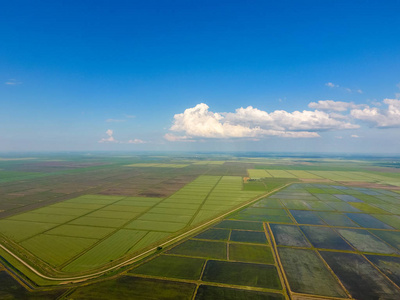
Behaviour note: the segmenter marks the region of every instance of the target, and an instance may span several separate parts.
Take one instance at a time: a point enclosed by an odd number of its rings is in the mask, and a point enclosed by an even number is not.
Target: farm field
[[[161,243],[178,232],[183,232],[187,228],[208,220],[241,204],[258,196],[261,192],[242,191],[242,177],[230,176],[199,176],[199,177],[169,197],[165,198],[109,196],[101,195],[86,195],[75,198],[0,220],[0,233],[16,243],[26,250],[28,254],[40,259],[43,263],[57,270],[67,273],[85,272],[104,266],[120,259],[126,255],[133,256],[142,252],[150,246]]]
[[[124,196],[115,184],[88,194],[75,195],[56,201],[21,211],[11,209],[0,221],[0,231],[4,245],[43,274],[66,279],[59,281],[48,280],[37,275],[1,247],[0,280],[13,288],[0,287],[0,298],[65,299],[144,299],[151,293],[158,299],[283,299],[319,298],[340,299],[400,299],[400,196],[395,169],[379,167],[379,171],[373,172],[359,164],[359,171],[336,164],[330,170],[311,170],[311,165],[285,166],[286,162],[244,158],[222,161],[196,161],[188,159],[155,162],[143,161],[124,162],[114,167],[124,174],[130,170],[132,183],[137,179],[136,172],[145,176],[155,187],[144,184],[144,189]],[[115,266],[148,250],[152,250],[140,259],[87,281],[85,276]],[[184,167],[126,167],[135,164],[165,164],[188,165]],[[25,180],[42,182],[43,177],[53,177],[44,171],[44,176]],[[58,176],[67,178],[68,170],[57,170]],[[33,170],[25,165],[37,162],[30,160],[18,166]],[[17,179],[4,185],[25,184]],[[168,183],[175,186],[167,191],[163,189]],[[106,159],[97,168],[107,168]],[[270,176],[256,177],[267,171]],[[247,172],[253,174],[253,178],[246,179]],[[191,231],[205,222],[205,227]],[[279,189],[271,194],[261,196],[275,189]],[[184,185],[186,175],[191,180]],[[5,161],[7,165],[16,161]]]
[[[331,203],[345,202],[352,207],[364,195],[374,194],[374,204],[400,201],[400,194],[392,191],[323,184],[311,184],[297,183],[285,188],[269,197],[263,198],[248,207],[228,216],[224,220],[180,243],[169,248],[127,272],[126,276],[133,279],[142,278],[191,284],[196,284],[199,288],[186,294],[186,299],[229,299],[240,296],[251,299],[295,299],[303,297],[325,297],[339,299],[396,299],[400,297],[399,279],[400,261],[400,231],[366,213],[361,209],[357,212],[348,212],[348,209],[327,209]],[[324,210],[301,207],[295,209],[289,206],[289,201],[303,201],[323,202],[327,205]],[[290,220],[270,221],[268,210],[279,210],[286,213]],[[73,299],[75,295],[91,295],[97,284],[76,289],[67,299]],[[376,222],[365,225],[354,215],[365,216],[383,224],[382,228],[376,228]],[[336,197],[335,201],[330,197],[317,197],[317,195],[358,195],[346,202],[343,197]],[[396,214],[386,211],[383,215],[398,218]],[[302,212],[308,214],[307,218],[300,218]],[[256,222],[252,216],[262,216]],[[343,193],[335,194],[334,189]],[[238,215],[248,217],[238,219]]]
[[[328,171],[306,170],[293,170],[287,169],[283,170],[271,169],[247,169],[249,177],[253,179],[268,178],[294,178],[306,180],[323,180],[327,181],[350,182],[364,182],[384,184],[400,186],[400,176],[393,176],[393,174],[378,174],[373,172],[339,171]]]

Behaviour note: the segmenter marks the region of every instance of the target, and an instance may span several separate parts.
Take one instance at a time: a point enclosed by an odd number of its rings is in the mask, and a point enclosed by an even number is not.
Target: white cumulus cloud
[[[99,139],[99,143],[115,142],[118,142],[114,139],[113,134],[113,130],[109,129],[106,132],[106,133],[108,137],[106,138],[102,138],[100,141]]]
[[[338,87],[340,86],[332,83],[333,82],[329,82],[325,84],[327,86],[332,88],[337,87]]]
[[[208,105],[201,103],[194,107],[186,109],[182,114],[175,114],[173,124],[170,129],[172,132],[182,132],[182,135],[178,135],[169,133],[163,137],[170,141],[176,141],[191,140],[197,138],[218,138],[222,139],[233,138],[257,138],[270,136],[274,136],[292,138],[308,138],[319,137],[318,131],[349,129],[357,128],[360,126],[332,117],[327,113],[322,111],[297,111],[290,113],[283,110],[279,110],[269,113],[250,106],[246,108],[238,108],[234,113],[218,113],[210,111]]]
[[[335,101],[331,100],[320,100],[317,102],[312,102],[308,104],[309,107],[313,109],[323,110],[330,111],[334,111],[338,112],[347,111],[348,109],[352,109],[360,107],[360,105],[356,105],[352,102]]]
[[[368,106],[363,109],[355,109],[351,110],[351,115],[353,118],[365,121],[379,128],[400,127],[400,100],[396,99],[384,99],[383,103],[387,105],[387,109],[382,109],[375,107],[370,107]]]
[[[147,142],[140,139],[135,139],[131,140],[133,139],[130,140],[126,143],[131,144],[143,144]]]

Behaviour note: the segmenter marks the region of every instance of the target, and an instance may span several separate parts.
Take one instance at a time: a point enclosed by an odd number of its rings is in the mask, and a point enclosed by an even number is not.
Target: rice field
[[[275,169],[261,169],[247,169],[248,176],[253,179],[268,178],[292,178],[310,180],[323,180],[343,182],[367,182],[393,185],[400,186],[400,177],[392,177],[385,173],[384,175],[380,174],[377,172],[366,172],[344,171],[327,171],[323,170],[319,171],[315,170],[295,170],[287,169],[283,170]]]
[[[198,289],[187,298],[197,299],[224,299],[224,296],[260,299],[291,299],[314,297],[338,299],[396,299],[400,297],[400,231],[398,227],[399,215],[378,208],[378,204],[397,203],[400,199],[400,195],[383,190],[341,186],[337,185],[296,183],[229,216],[220,222],[182,242],[167,249],[155,257],[133,268],[128,274],[134,278],[140,277],[158,279],[178,280],[197,283]],[[373,214],[374,208],[380,213]],[[369,199],[366,204],[363,199]]]
[[[30,255],[39,259],[45,264],[64,273],[80,273],[111,265],[127,256],[133,256],[142,252],[150,246],[154,246],[191,227],[195,226],[258,196],[261,192],[253,191],[243,191],[243,179],[238,176],[200,176],[167,198],[110,196],[102,195],[85,195],[47,206],[0,220],[0,233],[17,243]]]

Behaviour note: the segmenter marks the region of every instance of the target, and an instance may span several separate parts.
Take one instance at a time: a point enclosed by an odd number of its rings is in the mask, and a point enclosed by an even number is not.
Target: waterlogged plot
[[[276,199],[271,199],[265,198],[261,200],[256,202],[255,204],[251,205],[251,207],[266,208],[277,208],[275,209],[283,208],[283,206],[280,201]]]
[[[320,253],[324,259],[329,265],[333,271],[338,277],[354,299],[370,300],[369,299],[400,299],[400,290],[394,286],[377,270],[361,256],[356,254],[320,251]]]
[[[387,276],[397,285],[400,286],[400,257],[385,256],[371,255],[366,255],[367,259],[375,265]]]
[[[270,224],[271,229],[274,235],[275,241],[277,245],[286,246],[305,247],[309,247],[311,246],[302,233],[300,229],[296,226],[290,225],[286,225]]]
[[[293,222],[287,212],[283,209],[279,209],[261,208],[250,207],[245,209],[230,217],[230,219],[239,220],[257,221],[268,222],[294,223]]]
[[[206,265],[202,279],[203,281],[208,282],[222,283],[247,286],[266,288],[280,290],[282,288],[276,267],[271,265],[245,263],[209,260]]]
[[[245,290],[230,288],[220,287],[208,285],[200,285],[197,292],[195,300],[220,300],[241,299],[264,300],[283,300],[286,298],[282,294],[274,293],[269,293],[249,290]]]
[[[326,203],[337,211],[340,212],[361,212],[360,210],[345,202],[334,202],[328,201]]]
[[[371,230],[370,232],[377,236],[384,241],[395,248],[399,250],[400,250],[400,232],[377,230]]]
[[[327,224],[331,226],[346,227],[359,227],[359,225],[350,220],[345,214],[329,212],[318,212],[317,215]]]
[[[169,277],[183,279],[187,279],[196,280],[200,278],[201,272],[205,263],[205,259],[183,257],[177,256],[162,255],[134,269],[129,273],[154,276]]]
[[[364,252],[380,253],[391,254],[399,254],[395,249],[389,246],[385,243],[365,230],[347,229],[338,229],[337,231],[353,246],[358,250]]]
[[[339,199],[346,202],[353,202],[358,203],[356,202],[362,203],[363,201],[351,195],[339,194],[335,194],[334,196]]]
[[[326,225],[321,218],[319,218],[317,214],[314,212],[310,211],[294,210],[290,210],[290,212],[295,219],[298,224],[305,224],[322,225]]]
[[[209,229],[199,234],[194,237],[196,239],[215,240],[227,241],[229,238],[230,232],[229,230],[219,229]]]
[[[365,228],[384,229],[395,229],[390,226],[377,219],[370,215],[366,214],[361,214],[350,213],[346,214],[349,218],[360,225]]]
[[[331,272],[326,268],[323,262],[314,251],[310,250],[285,248],[278,248],[280,258],[289,283],[290,288],[292,292],[333,297],[346,297],[346,293],[342,288]]]
[[[263,223],[259,222],[253,222],[239,221],[229,220],[225,220],[221,222],[214,226],[216,228],[235,229],[243,230],[258,231],[264,231]]]
[[[303,231],[307,238],[312,244],[315,248],[330,249],[343,250],[354,251],[354,249],[338,234],[331,228],[323,227],[301,226],[301,230]]]
[[[230,237],[230,241],[234,242],[249,243],[254,243],[267,244],[268,242],[264,232],[254,232],[246,231],[232,230]]]

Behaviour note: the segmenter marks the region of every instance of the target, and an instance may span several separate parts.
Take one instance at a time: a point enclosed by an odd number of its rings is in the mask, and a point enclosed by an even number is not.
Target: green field
[[[0,232],[27,250],[29,254],[35,256],[44,262],[64,272],[72,273],[83,272],[111,264],[125,256],[132,256],[173,236],[177,233],[214,217],[258,196],[261,192],[243,191],[243,181],[241,177],[233,176],[200,176],[167,198],[110,196],[100,195],[85,195],[7,218],[0,221]],[[42,219],[45,223],[39,223]]]

